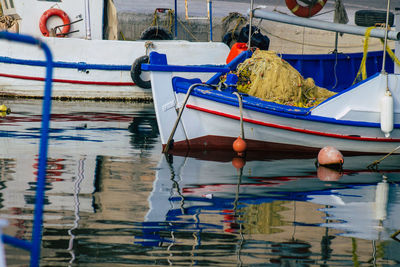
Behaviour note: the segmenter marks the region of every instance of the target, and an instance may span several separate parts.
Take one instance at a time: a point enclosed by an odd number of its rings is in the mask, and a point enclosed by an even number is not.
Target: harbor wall
[[[270,49],[282,53],[295,53],[312,54],[329,53],[333,51],[335,47],[336,34],[332,32],[296,26],[275,22],[263,20],[262,21],[255,19],[254,24],[260,28],[262,33],[266,35],[270,38]],[[152,25],[154,14],[148,14],[124,12],[119,12],[118,17],[119,39],[132,40],[136,40],[140,39],[140,34]],[[177,39],[193,41],[210,41],[210,31],[209,20],[205,19],[192,19],[178,18]],[[338,35],[338,52],[346,53],[363,51],[365,37],[346,34]],[[212,33],[213,31],[213,41],[222,41],[222,37],[226,34],[222,30],[222,22],[223,18],[217,16],[213,21]],[[368,51],[382,50],[382,45],[379,39],[370,37]],[[167,28],[171,26],[172,31],[174,31],[174,24],[170,25],[167,19],[160,14],[158,22],[159,26]],[[389,46],[394,48],[394,42],[390,41]],[[175,33],[172,33],[173,38]]]
[[[132,40],[136,40],[140,39],[141,33],[151,26],[154,18],[154,14],[142,14],[138,13],[120,12],[118,16],[119,39]],[[178,19],[177,28],[177,39],[193,41],[210,41],[210,24],[208,19],[193,19],[195,20]],[[221,32],[221,18],[213,18],[213,25],[212,29],[213,35],[213,41],[222,41]],[[171,28],[173,38],[175,28],[174,23],[171,24],[166,15],[160,13],[158,21],[158,25],[166,29]]]

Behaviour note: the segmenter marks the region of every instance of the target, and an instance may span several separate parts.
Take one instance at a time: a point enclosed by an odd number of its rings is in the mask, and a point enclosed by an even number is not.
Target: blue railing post
[[[213,21],[212,15],[213,17],[212,12],[212,0],[208,0],[209,8],[208,6],[209,12],[209,16],[210,32],[210,39],[211,43],[213,40],[213,34],[212,30],[213,24],[212,19]]]
[[[177,13],[178,12],[177,7],[177,0],[175,0],[175,8],[174,17],[175,15],[174,24],[175,29],[174,36],[175,34],[175,39],[177,39],[177,34],[178,30],[177,27],[178,29],[177,22],[178,18]]]
[[[23,35],[7,32],[0,32],[0,39],[4,39],[39,46],[44,52],[46,59],[46,73],[44,93],[42,109],[42,117],[41,134],[39,152],[39,162],[37,180],[37,184],[35,204],[33,228],[32,233],[32,239],[30,242],[5,235],[2,236],[2,240],[6,243],[16,246],[23,249],[30,250],[31,254],[30,261],[30,266],[39,266],[40,258],[42,234],[43,211],[45,188],[46,176],[47,156],[50,120],[52,83],[53,67],[53,61],[52,54],[48,46],[40,40],[27,35]]]

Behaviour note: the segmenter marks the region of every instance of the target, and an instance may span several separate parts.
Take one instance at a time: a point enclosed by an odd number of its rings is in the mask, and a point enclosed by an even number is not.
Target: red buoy
[[[246,142],[239,136],[233,143],[233,149],[235,152],[242,153],[246,150],[247,146]]]
[[[338,181],[343,175],[343,173],[339,171],[329,168],[323,166],[319,166],[317,169],[317,176],[319,179],[319,180],[328,182],[329,181],[333,182],[334,181]]]
[[[240,169],[244,167],[246,163],[245,159],[241,157],[236,157],[232,159],[232,164],[235,168],[239,170]]]
[[[326,146],[319,151],[318,157],[318,161],[319,165],[342,165],[344,161],[343,158],[343,156],[341,152],[335,148],[331,146]]]

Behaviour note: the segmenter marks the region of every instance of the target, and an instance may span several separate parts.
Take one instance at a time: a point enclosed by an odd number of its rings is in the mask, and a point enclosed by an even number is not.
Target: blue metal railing
[[[65,68],[76,69],[80,71],[91,70],[100,70],[121,71],[130,71],[132,65],[119,65],[93,64],[89,64],[85,62],[77,62],[79,63],[72,62],[56,61],[52,63],[54,68]],[[32,66],[36,66],[45,67],[47,62],[39,60],[20,59],[0,56],[0,63],[15,64]]]
[[[48,46],[40,40],[27,35],[23,35],[7,32],[0,32],[0,39],[4,39],[33,45],[36,45],[44,51],[46,59],[46,73],[42,111],[42,117],[41,134],[39,150],[39,162],[37,180],[37,184],[32,237],[31,241],[23,240],[6,235],[2,235],[3,242],[26,250],[30,251],[30,266],[39,266],[42,233],[43,211],[47,160],[47,153],[49,133],[51,102],[52,78],[54,64],[53,61],[52,54]]]

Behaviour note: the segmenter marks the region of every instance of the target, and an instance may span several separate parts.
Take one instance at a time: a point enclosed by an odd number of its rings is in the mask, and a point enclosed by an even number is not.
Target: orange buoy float
[[[318,161],[319,165],[337,165],[341,166],[343,163],[344,162],[342,153],[338,150],[335,148],[331,146],[326,146],[319,151],[318,156]]]
[[[326,4],[327,0],[319,0],[313,5],[307,6],[303,6],[298,4],[297,0],[285,0],[287,6],[290,11],[297,16],[306,18],[311,17],[318,13],[324,6]]]
[[[319,180],[329,182],[338,181],[343,175],[343,173],[339,171],[329,168],[322,166],[318,166],[317,171],[317,178],[318,176]]]
[[[247,145],[245,141],[239,136],[233,143],[233,149],[235,152],[242,153],[247,149]]]
[[[233,167],[234,167],[239,170],[240,169],[244,167],[246,163],[245,159],[241,157],[235,157],[232,159],[232,163]]]
[[[41,17],[39,21],[39,26],[40,30],[43,35],[44,36],[49,37],[50,33],[47,27],[47,22],[49,18],[53,16],[57,16],[61,18],[63,22],[63,27],[60,35],[56,35],[59,37],[64,37],[70,30],[70,20],[68,16],[63,10],[54,8],[53,8],[46,10]]]

